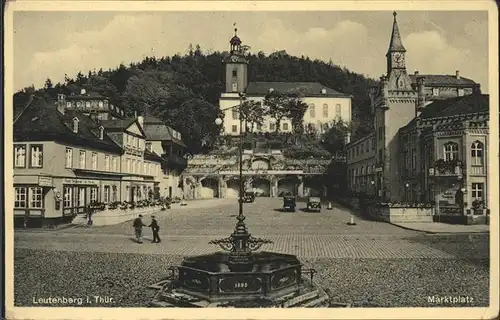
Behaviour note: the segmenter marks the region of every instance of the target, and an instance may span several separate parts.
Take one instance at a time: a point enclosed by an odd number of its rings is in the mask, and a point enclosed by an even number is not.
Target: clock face
[[[397,81],[397,85],[399,88],[403,88],[405,85],[405,79],[401,76],[400,76]]]
[[[236,56],[232,56],[231,59],[232,62],[238,62],[238,58]]]
[[[404,55],[398,52],[397,52],[393,54],[393,60],[396,66],[400,67],[404,65]]]

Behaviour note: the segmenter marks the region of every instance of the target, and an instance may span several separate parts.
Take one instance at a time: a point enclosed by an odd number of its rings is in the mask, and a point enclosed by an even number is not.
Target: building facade
[[[49,97],[36,96],[31,98],[23,110],[16,114],[14,121],[14,218],[20,220],[29,219],[51,224],[72,219],[75,214],[84,213],[87,206],[93,202],[108,203],[125,201],[129,202],[168,196],[168,190],[163,187],[164,180],[170,176],[168,159],[156,152],[147,141],[143,116],[126,119],[113,119],[113,115],[90,117],[88,113],[69,108],[66,99],[60,95],[54,104]],[[99,107],[101,97],[94,96],[85,100]]]
[[[484,153],[487,145],[489,104],[487,95],[481,95],[480,85],[469,79],[461,77],[458,71],[453,75],[421,75],[417,72],[412,75],[407,74],[405,59],[406,50],[402,44],[395,12],[393,28],[387,56],[387,75],[381,76],[379,86],[372,89],[370,96],[375,131],[369,135],[348,143],[346,149],[348,168],[348,186],[351,191],[374,195],[382,202],[436,202],[436,214],[446,214],[451,212],[464,214],[473,201],[480,198],[487,201],[485,192],[487,183],[486,169]],[[461,169],[451,169],[452,163]],[[458,189],[463,196],[455,194]],[[476,160],[479,153],[481,160]],[[481,161],[481,166],[475,162]],[[456,191],[450,191],[448,187]]]
[[[326,130],[334,120],[342,120],[347,123],[351,121],[352,113],[351,96],[334,90],[316,82],[248,82],[248,61],[242,49],[240,38],[236,34],[230,41],[230,54],[224,59],[225,75],[225,90],[221,95],[219,102],[220,109],[224,113],[223,133],[229,135],[238,135],[240,131],[239,115],[237,108],[232,108],[240,103],[239,93],[245,93],[247,100],[251,100],[262,104],[266,95],[272,92],[277,92],[283,94],[292,94],[298,96],[308,107],[303,118],[305,129],[313,129],[320,132]],[[262,125],[252,124],[246,124],[241,131],[245,132],[248,126],[252,132],[275,132],[277,123],[275,118],[265,117]],[[283,119],[280,123],[279,132],[293,132],[292,124],[290,119]]]

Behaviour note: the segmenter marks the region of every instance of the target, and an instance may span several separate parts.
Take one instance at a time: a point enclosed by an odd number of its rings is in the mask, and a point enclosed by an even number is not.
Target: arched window
[[[444,145],[444,151],[445,161],[449,161],[453,160],[458,159],[458,144],[454,142],[449,142]]]
[[[484,164],[483,159],[484,161],[484,147],[483,143],[479,141],[472,142],[471,149],[472,165],[482,165]]]
[[[311,118],[315,118],[315,105],[313,104],[312,103],[309,107],[310,116]]]
[[[328,109],[328,104],[323,104],[323,116],[324,118],[328,118],[329,114]]]
[[[338,121],[341,117],[341,106],[340,104],[336,104],[335,111],[335,116]]]

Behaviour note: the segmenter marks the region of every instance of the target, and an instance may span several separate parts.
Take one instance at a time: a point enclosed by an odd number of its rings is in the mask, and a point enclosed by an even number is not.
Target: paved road
[[[406,230],[383,222],[358,220],[356,226],[350,226],[346,224],[350,217],[350,211],[335,205],[332,211],[324,209],[321,213],[311,213],[300,211],[293,213],[284,213],[275,210],[282,204],[279,199],[260,198],[254,204],[245,204],[246,221],[250,232],[255,236],[270,239],[275,243],[264,246],[262,250],[294,254],[301,257],[358,258],[452,258],[461,255],[455,250],[437,248],[415,240],[421,237],[428,237],[418,232]],[[153,244],[147,241],[152,239],[151,231],[146,228],[144,235],[146,240],[144,244],[138,244],[134,242],[133,232],[130,221],[118,225],[102,227],[78,227],[53,231],[38,231],[34,230],[15,232],[15,248],[44,249],[60,251],[135,253],[179,255],[194,255],[210,253],[219,248],[207,242],[215,238],[227,237],[234,229],[238,207],[234,200],[225,199],[218,202],[210,202],[210,208],[205,209],[199,204],[156,213],[161,227],[161,236],[163,240],[161,244]],[[146,217],[145,222],[150,218]]]

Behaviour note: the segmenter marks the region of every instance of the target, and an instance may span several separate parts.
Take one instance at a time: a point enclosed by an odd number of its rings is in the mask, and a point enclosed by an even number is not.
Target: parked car
[[[318,197],[309,197],[307,203],[307,210],[310,211],[316,211],[320,212],[321,210],[321,199]]]
[[[295,212],[296,210],[296,198],[293,196],[289,195],[285,195],[284,197],[283,195],[283,211],[290,211]]]
[[[255,200],[255,193],[253,192],[245,192],[243,195],[242,199],[243,203],[253,203]]]

